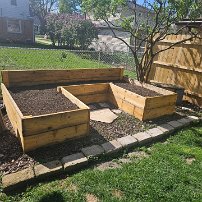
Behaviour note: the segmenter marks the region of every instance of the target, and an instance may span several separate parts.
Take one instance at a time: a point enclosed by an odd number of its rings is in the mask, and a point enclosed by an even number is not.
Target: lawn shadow
[[[28,152],[28,155],[32,158],[37,162],[44,163],[49,161],[60,160],[64,157],[75,153],[81,152],[81,149],[85,147],[91,146],[97,144],[102,144],[108,141],[107,140],[107,139],[102,136],[95,128],[90,127],[90,134],[85,137],[78,138],[76,139],[64,141],[64,142],[39,148],[33,151]]]
[[[66,201],[62,195],[62,193],[58,191],[53,191],[53,192],[45,194],[45,195],[41,197],[42,198],[37,201],[39,202],[64,202]]]

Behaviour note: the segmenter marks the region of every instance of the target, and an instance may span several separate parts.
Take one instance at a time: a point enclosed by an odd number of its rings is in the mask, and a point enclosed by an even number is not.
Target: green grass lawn
[[[105,68],[113,66],[112,65],[102,62],[97,61],[98,55],[94,52],[84,53],[80,52],[78,54],[64,50],[37,49],[21,48],[18,47],[14,48],[9,48],[3,47],[5,48],[0,48],[0,70],[7,69],[5,70],[28,69],[63,69],[86,68]],[[135,78],[135,73],[131,71],[125,71],[125,74],[132,78]],[[1,77],[0,80],[1,82]]]
[[[50,182],[42,183],[34,187],[31,187],[21,194],[13,196],[0,195],[0,200],[5,201],[47,202],[80,201],[86,201],[86,197],[108,202],[119,201],[150,201],[154,202],[158,201],[180,201],[184,202],[195,201],[202,201],[202,132],[202,123],[180,131],[170,138],[165,142],[155,144],[149,148],[140,148],[140,150],[145,151],[149,156],[143,159],[133,158],[131,163],[123,164],[121,168],[111,169],[101,171],[91,168],[85,170],[66,178]]]
[[[37,49],[15,48],[3,48],[0,52],[0,65],[2,68],[9,69],[46,69],[51,68],[49,69],[55,68],[53,69],[60,68],[58,69],[77,68],[88,68],[105,67],[109,67],[109,65],[103,64],[99,64],[98,61],[94,60],[83,59],[81,53],[81,55],[77,55],[73,53],[63,50],[57,50]]]

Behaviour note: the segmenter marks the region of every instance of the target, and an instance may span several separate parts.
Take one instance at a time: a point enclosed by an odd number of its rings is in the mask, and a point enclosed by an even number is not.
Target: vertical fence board
[[[202,39],[194,39],[194,40],[186,42],[182,44],[174,46],[173,48],[166,51],[162,52],[156,57],[152,67],[151,73],[149,79],[155,81],[163,83],[178,85],[184,87],[186,94],[185,98],[191,102],[202,106],[202,51]],[[156,46],[156,50],[163,49],[180,40],[185,39],[190,36],[183,34],[181,35],[173,35],[169,36],[164,40],[159,42]]]

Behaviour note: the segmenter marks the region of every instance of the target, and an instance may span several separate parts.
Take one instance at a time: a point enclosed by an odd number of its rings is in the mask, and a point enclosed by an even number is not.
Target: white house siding
[[[11,0],[0,0],[0,17],[14,18],[17,19],[29,19],[30,15],[29,10],[29,0],[17,0],[17,6],[11,5]]]
[[[30,16],[29,7],[29,0],[16,0],[17,4],[16,5],[12,5],[10,0],[0,0],[0,42],[4,42],[33,43],[34,41],[33,20]]]

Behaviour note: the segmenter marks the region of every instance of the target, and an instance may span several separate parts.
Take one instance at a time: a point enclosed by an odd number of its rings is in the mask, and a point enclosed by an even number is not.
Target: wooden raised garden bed
[[[65,70],[27,70],[29,71],[21,70],[2,71],[2,86],[1,84],[3,99],[7,113],[16,135],[21,140],[22,147],[25,152],[33,150],[40,147],[59,142],[62,142],[67,139],[72,139],[87,135],[88,135],[89,131],[90,112],[88,107],[70,93],[64,91],[62,92],[65,96],[79,107],[79,109],[75,110],[59,112],[58,113],[44,114],[37,116],[24,116],[19,107],[14,100],[9,91],[10,88],[20,88],[47,85],[54,85],[62,83],[69,83],[104,80],[105,81],[111,81],[122,80],[123,76],[123,68],[104,68],[102,69],[87,69]]]
[[[54,144],[58,142],[63,142],[64,140],[76,138],[88,135],[89,131],[89,118],[90,114],[88,106],[87,106],[69,93],[64,93],[65,96],[73,103],[77,105],[79,109],[49,114],[46,114],[38,116],[24,116],[17,105],[7,89],[3,83],[1,86],[5,107],[6,106],[7,113],[13,127],[17,136],[21,141],[23,149],[26,152],[40,147],[45,145]]]
[[[147,120],[157,118],[165,115],[169,115],[175,113],[175,107],[177,96],[175,93],[159,88],[146,84],[143,85],[134,80],[132,85],[137,85],[155,92],[159,94],[158,96],[150,97],[145,97],[125,89],[116,85],[112,83],[86,84],[80,85],[73,85],[69,86],[57,87],[62,91],[67,90],[80,100],[86,104],[93,103],[105,102],[109,102],[113,104],[124,111],[132,115],[141,120]]]
[[[87,135],[89,131],[90,113],[88,106],[86,104],[101,102],[109,102],[126,112],[141,120],[146,120],[160,117],[164,115],[169,115],[175,112],[175,104],[177,96],[175,93],[156,87],[146,84],[142,85],[134,80],[131,85],[141,86],[144,89],[149,89],[160,95],[156,96],[143,96],[118,86],[118,82],[124,81],[123,72],[123,68],[105,68],[103,69],[87,69],[65,70],[46,70],[24,71],[2,71],[2,78],[3,82],[1,86],[2,89],[3,99],[7,112],[9,118],[17,136],[20,140],[24,151],[27,152],[46,145],[62,142],[67,139],[72,139]],[[54,113],[35,115],[24,115],[14,100],[9,91],[10,88],[31,88],[35,86],[44,86],[54,84],[54,88],[58,87],[58,91],[68,98],[73,103],[77,105],[78,109],[74,110],[70,110]],[[89,82],[92,84],[82,84],[82,82]],[[95,83],[100,81],[104,83]]]

